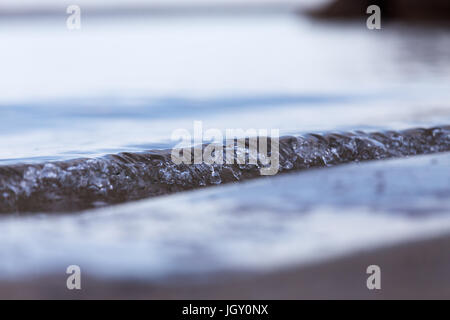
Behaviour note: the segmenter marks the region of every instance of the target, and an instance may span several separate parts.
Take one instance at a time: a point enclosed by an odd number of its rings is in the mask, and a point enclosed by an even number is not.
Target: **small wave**
[[[61,212],[74,211],[162,195],[208,186],[251,179],[260,176],[261,163],[255,164],[175,164],[171,159],[171,150],[152,150],[139,153],[121,153],[93,159],[79,159],[38,164],[21,164],[0,166],[0,213],[47,212]],[[345,163],[450,151],[450,126],[425,129],[413,129],[401,131],[389,131],[368,133],[359,131],[346,133],[309,134],[300,136],[283,136],[279,142],[279,173],[305,169],[331,166]],[[249,157],[248,143],[244,148],[234,145],[234,153],[244,152]]]

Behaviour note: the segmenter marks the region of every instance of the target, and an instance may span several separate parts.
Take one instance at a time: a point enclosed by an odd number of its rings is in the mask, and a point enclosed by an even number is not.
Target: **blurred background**
[[[32,209],[36,198],[45,204],[65,200],[54,190],[63,190],[68,202],[81,190],[109,193],[109,178],[122,179],[123,185],[138,189],[145,184],[132,173],[105,170],[100,161],[83,160],[53,165],[49,161],[99,157],[106,154],[170,148],[177,142],[169,140],[174,129],[193,130],[193,121],[201,120],[205,129],[280,129],[281,134],[392,130],[450,125],[450,30],[445,17],[446,0],[412,1],[398,0],[380,1],[382,30],[369,30],[366,26],[365,1],[289,0],[95,0],[1,0],[0,5],[0,192],[4,204],[22,202]],[[181,275],[208,286],[218,279],[212,274],[230,270],[241,274],[222,292],[207,288],[200,297],[217,297],[298,297],[311,292],[323,297],[333,290],[336,298],[351,294],[368,297],[364,269],[375,261],[386,264],[387,294],[396,297],[432,294],[448,297],[449,236],[441,242],[373,253],[336,265],[264,278],[240,286],[240,280],[263,271],[279,272],[282,268],[372,248],[423,235],[449,234],[449,209],[448,154],[427,156],[314,170],[174,195],[63,215],[47,213],[33,215],[5,214],[0,221],[0,296],[60,297],[74,293],[65,289],[65,268],[70,264],[81,264],[83,272],[101,282],[108,275],[120,280],[111,291],[109,279],[99,286],[94,280],[83,282],[92,287],[84,292],[98,296],[127,297],[137,292],[137,297],[193,297],[191,289],[164,291],[147,291]],[[66,26],[68,5],[78,5],[81,10],[81,29],[71,31]],[[443,148],[447,131],[436,129],[425,140],[414,141],[419,147],[442,136]],[[143,172],[154,163],[135,163]],[[166,178],[166,173],[155,163],[155,172]],[[31,283],[21,275],[35,276],[36,286]],[[439,12],[440,21],[436,24],[430,12]],[[124,155],[121,164],[125,166],[132,161]],[[20,163],[40,164],[33,166],[13,166]],[[155,281],[148,288],[142,279]],[[134,287],[122,285],[132,278]],[[166,187],[173,184],[169,171]]]
[[[330,2],[325,0],[273,0],[193,1],[189,0],[91,1],[28,0],[23,1],[3,0],[0,8],[0,163],[33,162],[95,156],[103,154],[173,146],[169,136],[175,128],[192,129],[192,120],[202,120],[208,128],[280,128],[282,134],[334,130],[375,129],[395,129],[417,125],[428,126],[442,124],[449,118],[450,54],[450,34],[447,27],[427,27],[382,21],[383,30],[367,30],[365,15],[350,21],[316,20],[302,13]],[[71,3],[81,7],[81,30],[68,30],[66,9]]]

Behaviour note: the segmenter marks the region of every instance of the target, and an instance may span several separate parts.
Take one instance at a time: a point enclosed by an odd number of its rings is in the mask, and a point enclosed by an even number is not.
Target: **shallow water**
[[[21,197],[3,191],[1,212],[37,211],[41,213],[23,217],[8,215],[0,217],[0,275],[64,272],[67,264],[78,264],[92,273],[106,275],[159,277],[176,273],[227,270],[260,270],[265,267],[277,267],[449,230],[448,177],[448,154],[317,170],[160,198],[67,215],[49,215],[54,211],[76,210],[140,198],[143,192],[165,182],[144,179],[149,172],[143,151],[152,149],[151,160],[157,149],[171,148],[176,142],[169,139],[177,128],[193,129],[193,121],[202,120],[205,128],[280,129],[281,135],[295,135],[299,139],[289,140],[290,151],[283,166],[302,169],[363,160],[448,151],[450,113],[450,31],[443,29],[387,25],[382,32],[368,31],[363,24],[324,24],[286,13],[233,17],[229,15],[209,17],[202,16],[138,17],[85,17],[81,32],[68,32],[64,19],[30,20],[1,20],[0,30],[0,191],[13,186]],[[440,127],[441,136],[421,130],[386,137],[386,130],[402,130],[416,127]],[[317,142],[321,148],[296,149],[304,137]],[[346,133],[335,146],[330,132]],[[354,134],[356,130],[385,133],[381,135]],[[183,177],[170,170],[169,182]],[[83,192],[76,188],[61,188],[68,184],[87,187]],[[245,167],[232,172],[241,174],[253,170]],[[112,184],[118,195],[105,189]],[[83,170],[69,171],[80,164]]]
[[[110,153],[172,147],[171,134],[177,127],[192,130],[193,120],[202,120],[205,128],[279,128],[283,134],[363,129],[403,129],[408,127],[450,124],[450,31],[437,29],[423,29],[393,25],[380,32],[372,32],[357,24],[320,24],[291,14],[274,14],[257,16],[172,17],[108,18],[86,17],[79,32],[69,32],[60,19],[36,20],[5,20],[0,23],[0,152],[0,164],[71,159],[79,157],[94,157]]]
[[[64,275],[68,265],[79,264],[83,273],[101,277],[141,278],[155,281],[173,279],[180,275],[188,275],[188,281],[214,281],[216,272],[231,271],[245,271],[256,272],[328,259],[332,257],[408,240],[439,235],[450,231],[450,182],[448,175],[450,153],[348,165],[291,174],[152,199],[67,215],[36,215],[24,217],[11,216],[0,219],[0,277],[30,277],[48,274]]]
[[[450,151],[450,126],[429,128],[367,133],[359,131],[353,133],[327,134],[309,134],[302,136],[285,136],[280,139],[261,137],[253,140],[255,145],[268,145],[267,150],[250,148],[250,139],[241,143],[235,139],[227,141],[225,145],[217,144],[221,148],[214,150],[215,154],[222,153],[221,158],[226,159],[226,163],[209,162],[204,158],[209,147],[197,146],[189,151],[189,162],[174,163],[172,150],[153,150],[137,153],[124,152],[95,159],[88,158],[40,164],[13,165],[0,167],[0,213],[74,211],[162,195],[199,188],[289,172],[356,162],[418,155]],[[193,158],[198,151],[203,155],[203,161],[196,163]],[[239,158],[243,161],[237,164]]]

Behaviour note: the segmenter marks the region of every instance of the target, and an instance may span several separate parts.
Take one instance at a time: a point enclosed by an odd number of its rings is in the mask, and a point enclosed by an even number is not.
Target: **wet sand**
[[[49,275],[44,277],[20,280],[16,282],[0,281],[0,298],[5,299],[153,299],[450,299],[450,233],[443,236],[366,251],[306,266],[292,267],[263,274],[253,274],[237,273],[216,275],[214,279],[199,277],[195,279],[184,277],[168,280],[164,284],[134,280],[106,280],[94,277],[84,276],[81,291],[70,291],[65,288],[66,279],[65,275]],[[366,286],[366,267],[374,263],[381,267],[381,290],[368,290]]]

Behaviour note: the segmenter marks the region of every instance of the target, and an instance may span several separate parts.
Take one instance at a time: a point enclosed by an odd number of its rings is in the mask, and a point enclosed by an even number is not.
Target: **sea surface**
[[[0,225],[0,270],[2,274],[43,273],[57,270],[66,263],[86,265],[97,275],[108,265],[108,274],[123,276],[158,276],[178,272],[249,268],[283,265],[333,253],[347,252],[355,241],[370,246],[447,228],[450,211],[445,195],[449,195],[448,176],[448,153],[437,159],[424,157],[386,161],[381,159],[450,151],[450,29],[386,24],[381,31],[367,30],[364,21],[333,23],[317,22],[286,9],[271,13],[223,14],[177,14],[129,16],[83,15],[81,31],[68,31],[64,14],[45,18],[11,17],[0,20],[0,186],[2,201]],[[148,188],[139,171],[148,172],[149,161],[176,144],[170,137],[176,129],[193,130],[194,121],[202,121],[204,129],[279,129],[282,136],[296,137],[296,143],[319,139],[320,148],[298,149],[288,138],[295,160],[284,169],[302,169],[301,173],[246,182],[239,179],[249,168],[239,168],[231,185],[132,202],[146,197],[135,188]],[[209,167],[189,172],[200,187],[223,184]],[[359,198],[361,193],[381,189],[377,176],[393,189],[378,207],[376,194]],[[180,176],[172,170],[169,176],[152,176],[153,184],[178,185]],[[113,200],[104,195],[110,185],[134,189],[130,196],[121,188]],[[403,211],[399,201],[409,201],[422,195],[423,199]],[[85,192],[78,202],[90,201],[88,206],[74,205],[73,196]],[[368,224],[376,226],[369,235],[357,229]],[[318,165],[302,165],[301,160],[323,159]],[[310,195],[301,203],[301,194],[293,194],[299,187]],[[312,167],[327,167],[351,162],[349,169]],[[348,196],[345,208],[338,204],[341,193]],[[325,195],[318,191],[329,187],[341,190]],[[152,188],[150,196],[172,193]],[[264,209],[248,199],[265,199]],[[421,186],[412,187],[418,180],[410,176],[416,172],[421,178]],[[375,164],[358,164],[363,160],[378,160]],[[329,235],[331,240],[322,242],[320,235]],[[129,203],[96,209],[117,202]],[[430,171],[428,167],[437,162],[436,168]]]
[[[294,14],[279,13],[241,16],[226,15],[204,16],[99,17],[85,18],[79,31],[67,31],[64,16],[45,19],[8,19],[0,21],[0,162],[5,165],[21,162],[38,162],[100,156],[104,154],[171,147],[175,144],[170,138],[175,129],[182,128],[193,131],[193,120],[202,120],[204,128],[280,129],[282,134],[351,130],[403,129],[416,126],[433,126],[449,124],[450,72],[450,34],[447,30],[390,25],[380,32],[367,30],[363,23],[330,24],[315,22]]]

